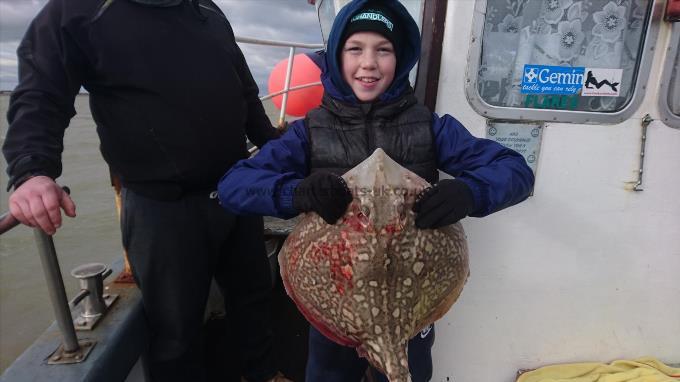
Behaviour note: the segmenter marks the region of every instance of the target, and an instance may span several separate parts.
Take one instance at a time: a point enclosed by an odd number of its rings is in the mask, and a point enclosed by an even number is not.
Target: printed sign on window
[[[583,84],[584,72],[584,67],[572,67],[554,66],[534,65],[526,64],[524,67],[524,73],[521,86],[521,93],[528,94],[558,94],[565,95],[576,94],[580,91]]]
[[[593,68],[586,68],[582,92],[581,96],[619,96],[622,73],[623,69]]]

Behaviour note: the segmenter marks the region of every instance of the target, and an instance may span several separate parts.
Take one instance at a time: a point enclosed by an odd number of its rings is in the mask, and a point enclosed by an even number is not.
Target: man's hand
[[[22,223],[31,227],[39,227],[49,235],[53,235],[62,224],[61,208],[68,217],[76,217],[75,210],[76,206],[68,194],[50,178],[46,176],[36,176],[27,180],[22,184],[10,195],[9,202],[10,213],[18,220]]]
[[[424,190],[418,195],[412,209],[416,213],[415,226],[421,229],[433,229],[456,223],[474,210],[474,201],[472,193],[470,189],[463,181],[455,179],[445,179],[440,181],[432,187]]]
[[[343,216],[353,198],[351,193],[347,185],[342,177],[326,172],[316,172],[299,183],[295,190],[293,201],[294,208],[301,212],[307,212],[314,211],[324,219],[329,224],[335,224],[338,219]]]

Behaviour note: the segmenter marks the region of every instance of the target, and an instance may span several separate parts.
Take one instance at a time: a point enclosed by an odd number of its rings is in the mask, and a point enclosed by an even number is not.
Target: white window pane
[[[488,0],[482,46],[482,61],[478,76],[478,91],[483,100],[492,106],[550,109],[568,109],[582,111],[599,111],[610,112],[620,110],[628,103],[632,96],[647,14],[650,10],[650,0]],[[621,79],[609,81],[593,81],[591,85],[609,87],[618,92],[619,96],[584,96],[579,93],[571,95],[554,96],[548,93],[531,96],[520,91],[524,72],[524,65],[538,65],[583,68],[620,69]]]

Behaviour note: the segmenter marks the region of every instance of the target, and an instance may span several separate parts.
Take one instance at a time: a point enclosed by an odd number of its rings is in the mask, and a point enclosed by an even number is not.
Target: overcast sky
[[[315,8],[305,0],[213,0],[227,16],[231,23],[236,35],[256,38],[311,43],[323,43]],[[11,90],[17,85],[17,66],[16,49],[29,23],[48,0],[0,0],[0,90]],[[242,49],[260,89],[260,95],[267,94],[266,85],[270,71],[278,62],[288,56],[288,48],[261,47],[248,44],[240,44]],[[77,0],[81,1],[96,1],[94,0]]]

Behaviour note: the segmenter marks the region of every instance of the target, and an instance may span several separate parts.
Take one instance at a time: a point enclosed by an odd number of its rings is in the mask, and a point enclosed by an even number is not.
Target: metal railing
[[[34,234],[45,278],[49,296],[57,324],[62,337],[62,342],[47,360],[47,364],[63,364],[78,363],[84,361],[95,344],[95,341],[86,339],[79,340],[77,336],[71,309],[75,307],[81,300],[85,299],[83,311],[87,317],[81,316],[76,321],[79,330],[91,330],[96,322],[102,317],[106,310],[117,296],[103,297],[103,279],[112,272],[103,264],[87,264],[77,268],[72,272],[75,277],[81,279],[81,290],[71,302],[68,301],[59,263],[52,236],[48,235],[40,228],[33,228]],[[9,212],[0,215],[0,235],[4,234],[21,223]],[[64,187],[65,192],[70,193],[68,188]]]
[[[309,49],[324,49],[324,44],[312,44],[270,40],[236,36],[236,42],[266,46],[289,47],[289,54],[284,84],[284,88],[280,91],[275,93],[269,94],[260,98],[261,101],[283,94],[281,109],[278,122],[279,127],[283,125],[285,121],[285,113],[287,105],[289,92],[313,86],[321,85],[321,82],[317,82],[296,86],[291,89],[290,84],[296,48]]]
[[[75,352],[80,348],[71,317],[59,264],[52,238],[39,228],[34,228],[34,234],[40,257],[47,285],[48,291],[52,304],[57,322],[63,337],[63,349],[67,352]],[[8,212],[0,215],[0,236],[20,224],[18,220]]]

